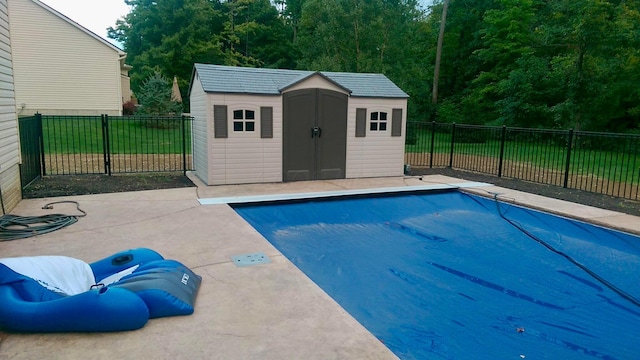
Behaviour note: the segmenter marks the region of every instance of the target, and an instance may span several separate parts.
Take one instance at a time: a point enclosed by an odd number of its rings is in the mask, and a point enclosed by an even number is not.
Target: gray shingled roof
[[[236,67],[196,63],[195,67],[205,92],[212,93],[230,93],[253,94],[280,95],[281,91],[317,73],[312,71],[254,68]],[[406,98],[409,96],[383,74],[372,74],[325,72],[316,72],[344,89],[351,91],[351,96],[360,97]]]

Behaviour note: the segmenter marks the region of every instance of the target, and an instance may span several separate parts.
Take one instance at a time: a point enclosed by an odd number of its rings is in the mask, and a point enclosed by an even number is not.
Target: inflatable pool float
[[[7,331],[30,332],[100,332],[133,330],[143,327],[150,318],[192,314],[201,278],[179,262],[165,259],[154,250],[139,248],[118,253],[89,265],[81,260],[63,256],[47,256],[0,258],[0,329]]]

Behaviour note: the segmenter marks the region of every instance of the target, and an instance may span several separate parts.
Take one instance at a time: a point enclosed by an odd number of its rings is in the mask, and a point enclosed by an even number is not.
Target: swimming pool
[[[635,359],[640,355],[640,239],[632,235],[458,191],[413,194],[241,205],[234,205],[235,210],[310,278],[401,359]]]

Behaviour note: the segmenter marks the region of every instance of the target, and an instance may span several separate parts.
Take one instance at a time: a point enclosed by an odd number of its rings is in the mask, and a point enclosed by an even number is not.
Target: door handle
[[[317,136],[318,138],[322,136],[321,135],[322,131],[320,127],[313,127],[311,130],[311,136],[312,138]]]

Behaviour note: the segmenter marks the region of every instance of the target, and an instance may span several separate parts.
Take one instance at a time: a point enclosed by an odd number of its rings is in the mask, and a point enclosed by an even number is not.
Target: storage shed
[[[196,175],[208,185],[275,182],[305,180],[398,176],[403,175],[406,115],[408,95],[382,74],[369,74],[246,68],[204,64],[195,64],[189,91],[193,124],[193,155]]]

